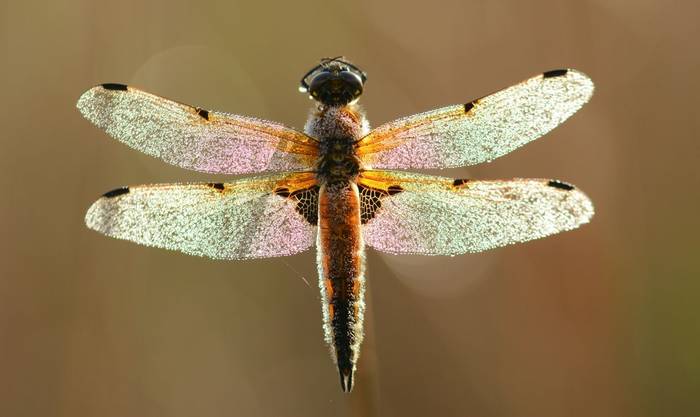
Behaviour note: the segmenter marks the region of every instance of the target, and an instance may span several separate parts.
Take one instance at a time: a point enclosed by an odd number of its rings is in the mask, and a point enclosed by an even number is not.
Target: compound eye
[[[353,71],[346,69],[329,68],[313,74],[310,81],[309,90],[311,97],[326,105],[345,105],[356,99],[362,94],[363,86],[362,78]]]
[[[359,97],[362,93],[363,89],[363,83],[361,77],[352,71],[345,70],[340,72],[339,77],[350,87],[350,91],[355,98]]]
[[[325,70],[320,73],[314,76],[309,86],[309,91],[312,96],[316,97],[318,96],[320,87],[333,77],[333,75],[329,70]]]

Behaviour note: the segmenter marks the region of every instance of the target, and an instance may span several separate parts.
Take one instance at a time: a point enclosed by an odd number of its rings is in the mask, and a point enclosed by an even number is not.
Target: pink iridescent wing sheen
[[[575,228],[589,221],[594,213],[593,205],[586,195],[571,185],[555,180],[523,179],[483,181],[456,179],[393,171],[364,171],[358,179],[359,186],[372,192],[365,192],[366,197],[363,202],[363,237],[367,245],[381,251],[396,254],[451,255],[475,252],[540,238]]]
[[[115,138],[133,148],[177,166],[207,173],[240,174],[262,172],[304,171],[312,168],[318,154],[317,142],[304,134],[277,123],[258,119],[206,110],[179,103],[120,84],[103,84],[90,89],[80,97],[77,107],[86,118]]]
[[[318,187],[313,173],[295,173],[291,174],[277,174],[248,178],[228,183],[165,184],[125,187],[108,192],[89,208],[85,220],[88,227],[109,236],[138,243],[216,259],[248,259],[291,255],[305,250],[315,244],[316,228],[316,199]]]
[[[430,169],[455,167],[472,165],[493,160],[545,134],[567,119],[585,104],[592,95],[594,88],[592,81],[584,74],[575,70],[553,70],[545,73],[493,94],[463,105],[455,105],[403,118],[383,125],[372,131],[357,143],[358,153],[365,167],[369,169]]]

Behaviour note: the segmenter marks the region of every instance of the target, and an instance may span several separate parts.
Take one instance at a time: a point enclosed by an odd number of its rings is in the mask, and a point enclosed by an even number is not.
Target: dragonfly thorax
[[[355,155],[353,139],[346,137],[331,137],[323,140],[320,144],[319,150],[320,155],[316,170],[317,177],[321,183],[328,184],[345,183],[356,178],[360,170],[360,159]]]
[[[342,107],[333,107],[319,106],[312,111],[304,129],[306,133],[320,142],[319,151],[319,157],[316,167],[317,177],[321,183],[331,183],[346,182],[353,179],[358,175],[360,168],[360,161],[355,152],[355,142],[368,132],[369,127],[364,115],[356,104]]]
[[[347,138],[352,141],[356,141],[366,135],[369,131],[369,125],[363,112],[357,104],[340,107],[335,107],[320,105],[316,106],[310,113],[305,126],[305,133],[321,142],[328,138]]]

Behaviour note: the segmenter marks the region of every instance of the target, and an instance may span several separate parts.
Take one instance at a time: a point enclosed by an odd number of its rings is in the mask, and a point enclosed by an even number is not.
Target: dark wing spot
[[[557,180],[552,180],[547,183],[548,186],[569,191],[574,189],[575,188],[573,185]]]
[[[377,211],[381,208],[382,204],[381,200],[386,197],[400,193],[404,190],[400,185],[392,185],[388,187],[386,191],[364,186],[358,184],[360,195],[361,223],[365,224],[374,217]]]
[[[116,197],[120,195],[126,194],[130,192],[129,187],[121,187],[116,189],[106,192],[108,193],[103,194],[103,197],[111,198]]]
[[[473,102],[469,102],[464,105],[464,112],[467,113],[474,107],[474,103]]]
[[[453,186],[458,187],[469,182],[469,179],[455,179],[453,183]]]
[[[283,198],[289,198],[295,206],[295,210],[306,219],[309,224],[314,225],[318,225],[318,199],[319,187],[315,185],[309,188],[296,190],[292,192],[286,187],[281,187],[274,190],[273,192],[277,195]]]
[[[391,185],[393,186],[389,186],[387,190],[389,195],[394,195],[403,191],[403,189],[401,186],[397,185]]]
[[[290,196],[290,192],[288,188],[284,187],[282,187],[277,189],[273,192],[277,195],[286,198]]]
[[[101,85],[104,89],[111,90],[123,91],[127,91],[127,86],[123,84],[113,83],[106,83]]]
[[[386,192],[376,189],[363,186],[358,184],[358,187],[360,194],[361,223],[365,224],[374,217],[375,213],[381,206],[381,198],[387,195]]]
[[[214,188],[214,189],[222,191],[225,187],[223,183],[208,183],[207,185],[210,187]]]
[[[567,74],[568,73],[568,69],[556,69],[558,70],[553,70],[542,73],[544,78],[549,78],[563,76]]]
[[[209,111],[202,109],[197,108],[197,113],[198,115],[206,120],[209,120]]]
[[[314,186],[306,189],[294,191],[289,197],[296,200],[296,211],[304,217],[310,225],[318,225],[318,200],[319,186]]]
[[[391,195],[394,195],[404,191],[402,187],[398,185],[389,186],[386,191],[364,186],[358,184],[358,188],[360,192],[361,223],[364,224],[371,220],[375,216],[377,211],[382,207],[382,199]]]

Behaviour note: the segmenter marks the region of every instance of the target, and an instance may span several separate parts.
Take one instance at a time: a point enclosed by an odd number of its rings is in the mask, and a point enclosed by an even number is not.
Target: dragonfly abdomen
[[[354,182],[347,181],[343,183],[333,183],[322,185],[319,191],[319,216],[317,246],[317,258],[322,301],[325,337],[339,370],[341,385],[344,391],[349,392],[352,388],[354,371],[359,352],[359,347],[363,337],[364,295],[364,244],[361,236],[360,207],[360,198],[357,186]]]

